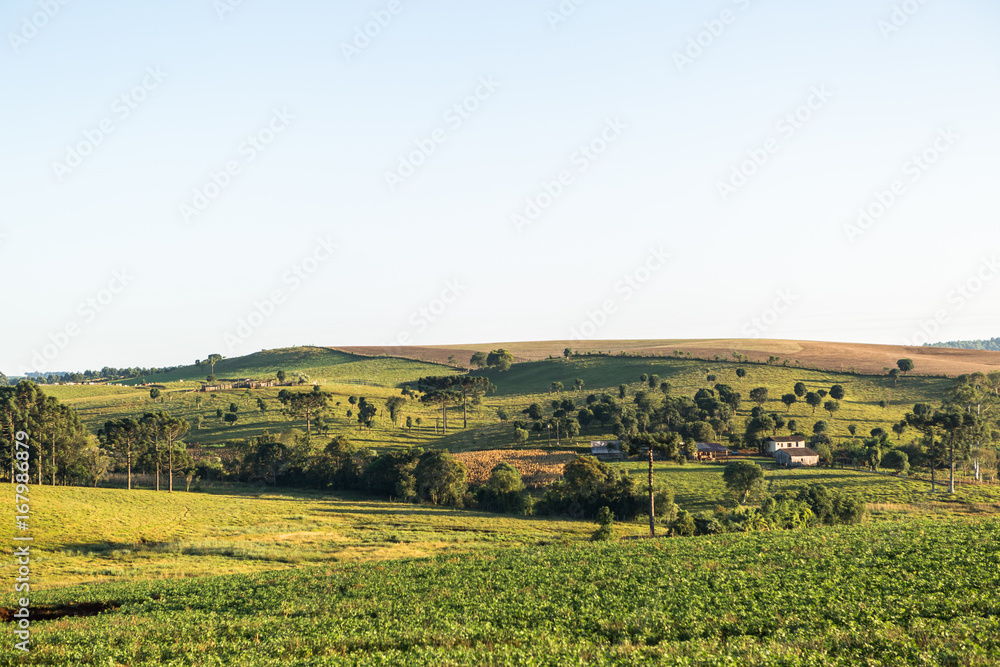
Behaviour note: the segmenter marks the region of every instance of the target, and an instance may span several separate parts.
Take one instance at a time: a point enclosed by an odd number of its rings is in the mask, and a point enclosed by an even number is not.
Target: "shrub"
[[[597,517],[599,528],[595,531],[591,537],[592,541],[608,541],[614,538],[613,515],[609,507],[603,505],[598,512]]]

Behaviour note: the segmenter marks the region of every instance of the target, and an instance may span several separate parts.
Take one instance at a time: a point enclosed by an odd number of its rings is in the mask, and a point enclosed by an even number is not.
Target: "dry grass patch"
[[[527,487],[536,488],[547,485],[560,479],[566,464],[572,461],[577,455],[571,452],[552,452],[534,449],[536,450],[488,450],[454,454],[455,458],[462,462],[467,467],[467,479],[470,484],[482,484],[489,480],[492,470],[501,463],[505,462],[516,468],[520,473]]]

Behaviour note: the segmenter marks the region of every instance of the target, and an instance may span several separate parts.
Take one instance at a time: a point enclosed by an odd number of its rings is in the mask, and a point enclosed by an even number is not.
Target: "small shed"
[[[729,454],[729,448],[723,445],[716,443],[697,443],[697,451],[695,456],[696,460],[715,460],[718,458],[726,458]]]
[[[777,438],[769,437],[765,439],[766,453],[773,456],[778,450],[787,449],[801,448],[805,447],[805,436],[796,435],[782,438]]]
[[[622,460],[625,458],[622,449],[622,445],[620,440],[608,440],[606,441],[591,441],[591,454],[601,460]]]
[[[807,466],[816,466],[819,462],[819,454],[807,447],[800,447],[798,448],[791,448],[781,449],[776,452],[774,456],[776,464],[790,467]]]

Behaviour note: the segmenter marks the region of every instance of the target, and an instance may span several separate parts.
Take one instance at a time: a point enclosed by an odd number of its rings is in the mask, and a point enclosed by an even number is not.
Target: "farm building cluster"
[[[817,466],[819,462],[819,454],[807,446],[804,436],[791,436],[783,438],[768,437],[765,441],[766,453],[774,458],[776,464],[784,467]],[[699,442],[696,446],[696,451],[688,456],[691,460],[703,461],[727,460],[734,452],[728,447],[719,443]],[[600,460],[609,461],[624,460],[626,457],[620,440],[591,440],[591,454]]]
[[[200,391],[205,392],[238,389],[255,389],[276,386],[278,382],[270,380],[256,380],[245,378],[230,380],[220,380],[211,385],[206,384],[201,387]]]

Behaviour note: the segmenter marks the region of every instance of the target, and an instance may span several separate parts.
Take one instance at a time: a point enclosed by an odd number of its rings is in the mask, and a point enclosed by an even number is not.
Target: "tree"
[[[627,396],[627,387],[625,384],[621,384],[620,386],[619,384],[619,398],[624,400]]]
[[[735,372],[737,377],[740,382],[742,382],[743,378],[745,378],[747,373],[745,369],[743,368],[737,368]]]
[[[214,365],[222,360],[222,356],[218,354],[211,354],[207,356],[207,361],[210,366],[210,374],[214,377]]]
[[[808,390],[806,386],[803,382],[796,382],[793,389],[795,395],[799,398],[803,398],[806,394]]]
[[[572,357],[572,352],[571,348],[568,347],[564,349],[563,354],[564,358],[568,360],[571,355]]]
[[[496,386],[491,383],[488,378],[465,375],[466,376],[452,376],[451,381],[453,388],[461,394],[463,403],[463,428],[467,428],[467,410],[470,396],[474,405],[479,404],[483,395],[496,389]]]
[[[905,414],[904,420],[907,425],[924,434],[924,445],[931,471],[932,494],[936,489],[935,468],[942,458],[944,453],[943,443],[938,437],[942,424],[940,418],[934,414],[932,406],[925,403],[919,403],[914,405],[913,411]]]
[[[426,404],[440,404],[442,412],[443,428],[445,435],[447,432],[447,407],[457,403],[464,395],[456,389],[454,376],[432,376],[422,378],[417,381],[417,389],[422,393],[420,401]]]
[[[386,406],[393,426],[396,426],[398,417],[402,408],[406,403],[406,399],[400,396],[393,396],[386,400]]]
[[[562,382],[558,381],[551,382],[549,393],[560,393],[564,390],[564,386]]]
[[[287,373],[283,370],[277,370],[276,376],[278,383],[283,384],[287,377]]]
[[[785,404],[788,410],[786,411],[790,411],[791,406],[797,402],[797,396],[793,393],[790,393],[782,395],[781,402]]]
[[[329,395],[323,392],[293,392],[286,389],[279,392],[278,399],[287,414],[292,417],[304,417],[306,421],[307,433],[311,433],[311,418],[326,408],[328,401]]]
[[[487,356],[487,366],[491,368],[496,368],[501,372],[509,370],[514,361],[513,353],[505,349],[498,349],[490,352]]]
[[[812,414],[814,415],[817,407],[819,407],[822,403],[822,397],[818,393],[814,392],[808,392],[805,397],[805,401],[813,410]]]
[[[374,403],[370,402],[364,397],[360,397],[358,404],[358,423],[370,429],[373,427],[374,419],[378,411],[378,410]]]
[[[750,391],[750,400],[762,407],[764,403],[768,400],[768,389],[765,387],[758,387]]]
[[[233,427],[238,420],[238,414],[229,412],[225,414],[223,418],[225,422]]]
[[[904,475],[908,473],[910,467],[909,458],[906,452],[898,449],[894,449],[885,454],[882,458],[881,462],[883,466],[895,470],[899,474]]]
[[[422,498],[434,504],[462,506],[465,493],[467,489],[465,467],[448,452],[443,450],[434,450],[425,453],[421,456],[414,472],[416,480],[417,494]]]
[[[914,369],[914,363],[911,359],[906,358],[897,360],[897,367],[904,375]]]
[[[98,432],[98,436],[102,447],[115,457],[124,457],[127,474],[127,489],[132,490],[132,466],[133,451],[143,443],[143,430],[140,424],[133,418],[124,418],[115,420],[108,420]]]
[[[167,442],[168,460],[168,491],[172,493],[173,487],[174,457],[175,449],[181,439],[187,434],[190,429],[189,423],[183,419],[174,417],[166,413],[158,413],[161,434]]]
[[[584,387],[584,380],[580,378],[576,378],[574,382],[574,385],[577,391],[581,391]]]
[[[154,402],[161,397],[161,390],[158,388],[152,388],[150,391],[150,397]]]
[[[762,468],[756,464],[746,461],[733,461],[726,465],[723,474],[723,479],[730,493],[741,498],[741,502],[745,502],[752,493],[763,489],[764,474]]]
[[[493,468],[490,479],[486,486],[497,493],[506,493],[523,491],[525,487],[521,474],[515,467],[506,462],[502,462]]]
[[[470,365],[480,369],[488,366],[487,355],[485,352],[480,351],[472,354],[470,360]]]
[[[831,398],[839,401],[845,397],[845,392],[843,386],[838,384],[836,384],[831,387],[829,394]]]
[[[830,413],[831,419],[833,418],[834,413],[840,409],[840,405],[838,401],[834,400],[824,402],[824,409]]]
[[[515,436],[515,444],[522,444],[526,443],[528,439],[529,433],[526,429],[520,428],[515,428],[514,434]]]

